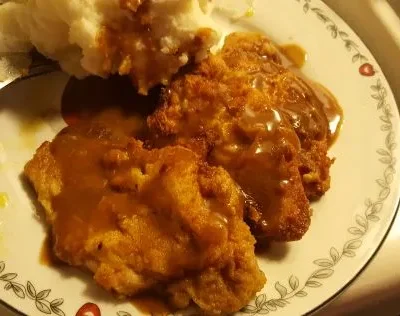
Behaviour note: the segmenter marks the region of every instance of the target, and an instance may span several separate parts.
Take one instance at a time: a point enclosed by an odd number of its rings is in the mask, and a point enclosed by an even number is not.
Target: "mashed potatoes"
[[[61,67],[67,72],[78,77],[82,77],[88,74],[104,76],[115,73],[130,75],[135,84],[144,95],[151,87],[160,83],[167,84],[172,75],[192,58],[201,59],[213,45],[217,43],[219,35],[209,15],[212,1],[203,0],[16,0],[0,5],[0,53],[19,52],[28,52],[33,46],[43,54],[60,62]]]

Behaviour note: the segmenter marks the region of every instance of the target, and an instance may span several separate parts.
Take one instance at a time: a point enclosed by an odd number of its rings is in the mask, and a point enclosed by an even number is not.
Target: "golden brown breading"
[[[326,94],[319,86],[308,81],[298,71],[295,73],[285,68],[282,64],[282,56],[277,48],[266,38],[260,34],[238,33],[233,33],[226,38],[225,45],[217,58],[211,58],[196,69],[197,77],[191,76],[186,76],[187,83],[193,91],[192,95],[187,96],[182,108],[188,107],[188,109],[180,109],[180,102],[183,97],[175,96],[181,93],[179,84],[173,84],[172,89],[176,92],[166,96],[165,107],[150,119],[150,123],[160,134],[183,134],[175,128],[179,120],[187,120],[182,117],[182,113],[194,112],[201,102],[207,101],[213,93],[213,87],[212,80],[216,81],[224,75],[220,72],[234,71],[248,77],[251,82],[252,87],[261,91],[267,96],[265,101],[267,106],[278,109],[281,114],[285,116],[292,126],[300,140],[302,149],[300,153],[300,169],[307,198],[315,199],[324,194],[329,188],[330,184],[329,169],[332,162],[327,156],[327,149],[331,139],[327,118],[321,100],[327,98]],[[236,89],[238,94],[233,96],[228,93],[226,102],[230,102],[234,97],[244,104],[248,101],[240,99],[238,83],[229,83],[232,89]],[[206,140],[216,138],[208,131],[204,131],[204,124],[198,127],[203,134],[207,134]],[[211,82],[210,87],[206,87],[200,82],[202,78]],[[211,119],[215,121],[220,119],[220,125],[225,118],[216,116]],[[192,100],[196,98],[200,98],[196,103]],[[211,118],[210,114],[202,120]],[[178,78],[178,82],[183,80]]]
[[[190,148],[194,148],[193,139],[204,139],[200,144],[207,144],[206,151],[201,153],[210,163],[223,166],[239,184],[248,198],[246,217],[254,233],[258,239],[266,238],[270,240],[287,241],[300,239],[307,230],[310,222],[310,210],[299,172],[301,143],[288,118],[277,105],[279,101],[278,91],[272,91],[274,84],[270,84],[271,91],[257,87],[265,78],[261,68],[266,64],[264,54],[273,54],[273,48],[267,40],[252,41],[254,53],[248,53],[241,48],[242,41],[230,50],[230,35],[227,40],[227,44],[220,55],[210,57],[196,68],[194,72],[178,78],[170,86],[162,107],[148,119],[149,127],[161,137],[168,136],[176,143],[183,144],[188,143]],[[280,71],[281,66],[271,62],[266,65]],[[275,76],[275,70],[271,71],[271,76]]]
[[[311,201],[319,199],[330,187],[330,167],[334,161],[327,156],[328,149],[328,145],[326,141],[319,141],[311,140],[303,143],[300,155],[300,165],[299,169],[307,196]]]
[[[265,276],[259,269],[254,253],[255,240],[243,219],[243,198],[237,185],[221,167],[210,167],[199,159],[198,155],[185,148],[177,146],[150,151],[143,148],[141,142],[119,135],[113,135],[111,131],[97,124],[87,125],[83,124],[67,128],[58,135],[52,143],[47,142],[39,148],[33,159],[26,165],[25,172],[38,194],[39,200],[46,209],[47,219],[52,228],[55,255],[71,265],[89,268],[94,274],[94,279],[104,288],[123,296],[129,296],[151,288],[167,296],[174,307],[185,308],[192,300],[208,313],[229,313],[241,309],[265,284]]]

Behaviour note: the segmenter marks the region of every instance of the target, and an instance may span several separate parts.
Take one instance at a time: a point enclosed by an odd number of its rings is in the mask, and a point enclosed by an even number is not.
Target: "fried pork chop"
[[[94,278],[101,286],[122,296],[130,296],[150,289],[167,296],[174,307],[183,308],[193,301],[208,313],[229,313],[239,310],[264,286],[265,278],[258,266],[254,253],[255,240],[243,219],[243,198],[237,185],[221,167],[212,167],[201,161],[197,155],[190,150],[179,146],[150,150],[144,149],[141,142],[113,132],[97,123],[76,125],[64,129],[52,143],[46,142],[38,149],[34,157],[25,167],[25,174],[37,192],[39,201],[45,208],[47,221],[52,229],[54,255],[73,266],[86,268],[94,273]]]
[[[241,34],[235,33],[227,37],[224,48],[218,55],[210,57],[195,68],[193,72],[177,78],[165,92],[162,106],[148,120],[150,128],[160,139],[195,149],[212,164],[223,166],[239,184],[247,197],[246,217],[256,238],[279,241],[288,241],[300,239],[308,229],[310,221],[310,210],[308,198],[320,197],[329,187],[329,169],[331,161],[327,156],[328,141],[330,136],[328,121],[321,102],[306,82],[283,66],[277,48],[265,37],[255,34]]]

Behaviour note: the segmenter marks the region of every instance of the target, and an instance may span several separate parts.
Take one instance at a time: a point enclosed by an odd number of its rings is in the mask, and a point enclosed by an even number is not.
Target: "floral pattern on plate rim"
[[[275,282],[276,293],[269,300],[267,294],[263,293],[257,296],[253,304],[249,304],[240,311],[245,314],[258,315],[264,315],[285,307],[293,299],[307,296],[309,288],[318,288],[323,286],[322,280],[331,277],[334,273],[334,267],[338,265],[344,257],[351,258],[356,256],[356,250],[362,246],[363,237],[370,231],[372,224],[380,221],[379,215],[384,203],[391,191],[391,185],[394,179],[396,159],[393,154],[397,145],[393,128],[391,108],[386,99],[387,91],[379,78],[371,88],[371,97],[377,101],[377,110],[381,112],[380,119],[382,123],[381,131],[386,133],[384,147],[377,150],[377,154],[380,156],[379,160],[385,167],[382,177],[375,181],[380,188],[378,195],[374,200],[369,198],[365,200],[365,209],[363,213],[356,215],[354,225],[347,230],[352,236],[341,248],[331,247],[327,256],[313,261],[317,268],[302,284],[297,276],[291,275],[286,282]],[[340,29],[336,23],[320,8],[312,5],[312,0],[294,0],[302,4],[304,13],[312,12],[325,24],[333,39],[341,39],[348,51],[353,53],[352,58],[353,63],[360,63],[359,72],[362,76],[371,77],[376,74],[375,68],[361,52],[358,45],[350,38],[348,33]],[[44,314],[51,314],[61,316],[66,316],[60,307],[64,303],[64,299],[60,298],[50,301],[46,300],[52,290],[48,289],[38,292],[29,280],[26,285],[13,281],[19,276],[15,273],[6,273],[0,275],[0,281],[5,282],[4,290],[12,289],[14,294],[21,299],[29,298],[34,301],[37,309]],[[127,311],[117,311],[116,316],[132,316]],[[0,261],[0,273],[5,270],[5,262]]]
[[[344,44],[346,49],[353,54],[352,59],[353,63],[360,62],[359,73],[362,75],[368,77],[374,76],[377,72],[371,63],[369,63],[368,59],[360,50],[358,45],[352,40],[350,38],[348,33],[339,28],[337,24],[320,8],[311,5],[312,0],[295,0],[298,2],[303,2],[303,9],[304,13],[313,12],[326,26],[327,30],[331,32],[331,35],[333,39],[339,38]]]
[[[0,264],[0,281],[5,283],[4,287],[5,291],[12,290],[14,294],[18,297],[22,299],[28,298],[35,302],[36,308],[41,312],[45,314],[51,314],[59,316],[65,316],[65,314],[60,307],[64,301],[62,298],[58,298],[51,301],[48,300],[48,297],[52,289],[46,289],[38,292],[30,281],[27,281],[26,286],[16,281],[18,274],[16,273],[3,273],[5,269],[5,262],[1,261]]]

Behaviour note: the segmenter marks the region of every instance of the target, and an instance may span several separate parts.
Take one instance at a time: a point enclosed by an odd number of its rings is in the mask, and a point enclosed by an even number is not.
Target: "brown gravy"
[[[329,125],[330,133],[329,144],[331,147],[338,137],[341,129],[344,118],[343,111],[337,100],[333,94],[326,88],[322,85],[318,83],[309,81],[309,83],[313,90],[316,95],[323,105],[324,112],[327,117]]]
[[[100,128],[91,132],[106,135],[108,129],[112,130],[112,134],[122,142],[126,141],[127,137],[145,137],[147,130],[145,117],[153,110],[160,90],[154,90],[147,96],[140,96],[135,92],[129,79],[121,77],[113,77],[107,80],[95,77],[89,77],[82,80],[71,78],[67,84],[62,97],[61,112],[64,121],[70,126],[74,126],[83,121],[95,121]],[[70,220],[68,215],[64,220],[61,216],[67,212],[59,212],[60,220],[56,223],[55,228],[65,232],[76,231],[75,242],[58,240],[58,242],[70,242],[72,247],[79,247],[79,240],[84,237],[86,229],[84,212]],[[60,262],[53,255],[51,238],[47,237],[44,241],[40,253],[39,262],[44,265],[51,266]],[[99,174],[99,181],[93,178],[87,179],[93,183],[101,183],[102,168],[97,168],[89,156],[85,164],[76,165],[75,173]],[[56,142],[52,146],[58,157],[67,165],[71,155],[77,154],[74,147],[64,147],[63,144],[71,144],[71,142]],[[59,209],[70,204],[71,199],[83,200],[78,196],[71,196],[70,191],[65,194],[61,194],[53,201]],[[87,192],[85,207],[81,209],[90,209],[90,205],[96,205],[101,197],[93,187],[92,193]],[[109,148],[100,146],[88,152],[92,158],[101,157],[99,150],[105,152]],[[102,225],[106,223],[108,219],[102,219],[100,215],[96,224]],[[88,143],[78,147],[83,148],[92,146],[88,138]],[[77,130],[78,136],[81,131]],[[71,177],[70,182],[75,180]],[[82,143],[86,139],[81,139]]]
[[[279,48],[281,53],[289,60],[290,60],[293,65],[294,66],[300,69],[305,65],[308,59],[308,55],[306,51],[300,46],[296,44],[287,44],[285,45],[281,45]]]
[[[58,211],[53,227],[56,237],[54,246],[59,257],[68,263],[71,259],[70,253],[76,254],[74,260],[80,261],[80,252],[84,247],[84,243],[91,231],[111,230],[115,228],[115,214],[110,210],[117,204],[119,213],[127,210],[125,202],[122,195],[113,195],[113,192],[107,184],[110,175],[103,166],[102,160],[106,153],[115,148],[126,145],[128,139],[124,128],[103,125],[95,120],[95,123],[74,125],[61,132],[51,144],[51,151],[61,170],[63,188],[60,194],[54,197],[52,201],[53,208]]]
[[[158,98],[158,91],[153,91],[147,96],[142,96],[136,93],[130,80],[124,77],[113,77],[107,80],[95,77],[89,77],[83,80],[71,78],[64,91],[62,99],[62,116],[67,124],[73,127],[78,126],[76,130],[72,129],[68,135],[63,136],[62,132],[57,141],[52,143],[52,150],[57,160],[61,161],[62,165],[69,166],[68,160],[78,160],[80,164],[73,164],[68,174],[64,173],[63,180],[67,187],[79,187],[79,190],[65,190],[53,200],[54,207],[59,210],[57,220],[53,226],[60,236],[56,242],[66,245],[77,252],[82,246],[81,241],[85,239],[89,229],[85,223],[91,222],[97,229],[113,227],[113,219],[108,216],[106,210],[108,201],[104,201],[104,213],[101,207],[96,214],[96,218],[92,218],[92,210],[97,207],[104,194],[104,171],[101,165],[97,160],[119,143],[125,145],[129,137],[143,138],[147,133],[145,117],[152,111]],[[80,211],[71,217],[69,213],[71,200],[79,201]],[[88,175],[79,183],[74,183],[76,174],[83,174]],[[104,143],[92,141],[93,136],[100,139],[104,139]],[[86,148],[85,152],[77,152],[75,148]],[[76,142],[70,140],[75,132],[77,136]],[[75,124],[83,121],[89,121],[85,130],[86,124]],[[85,192],[85,198],[74,193]],[[108,140],[112,140],[112,146],[108,145]],[[85,159],[80,158],[80,154],[85,155]],[[87,138],[81,136],[87,134]]]
[[[301,46],[294,44],[289,44],[280,46],[279,56],[282,60],[282,64],[293,72],[307,85],[312,89],[314,96],[322,106],[322,109],[328,120],[330,134],[329,139],[329,145],[332,145],[338,137],[344,119],[343,115],[343,111],[335,96],[325,87],[321,84],[313,81],[306,76],[304,74],[300,69],[304,66],[308,58],[307,53]]]

